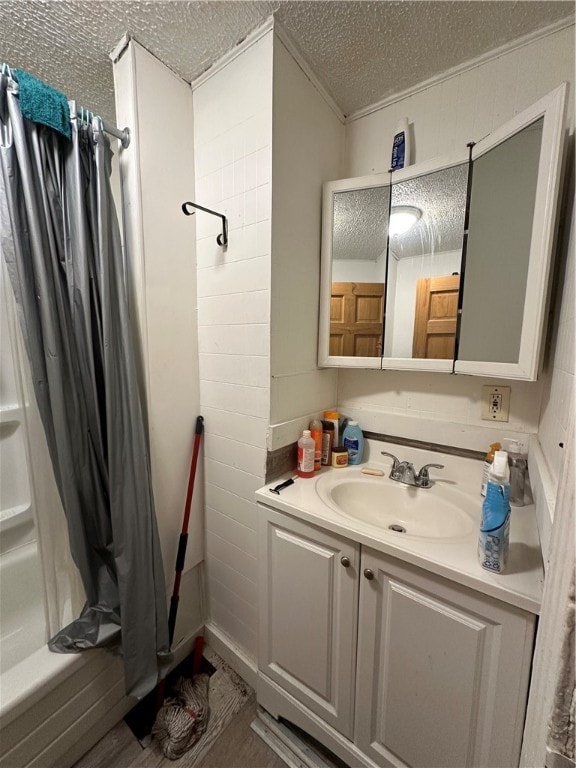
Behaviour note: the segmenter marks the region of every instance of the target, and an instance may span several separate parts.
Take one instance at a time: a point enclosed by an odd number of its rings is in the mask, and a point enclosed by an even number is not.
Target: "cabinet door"
[[[261,557],[260,592],[259,670],[344,735],[352,739],[355,669],[359,546],[347,540],[260,506],[260,553]]]
[[[355,742],[360,749],[380,766],[417,766],[429,768],[463,768],[469,766],[518,766],[532,651],[534,619],[531,615],[366,549],[361,564],[362,572],[368,569],[375,575],[371,581],[361,575]]]
[[[456,373],[460,373],[535,380],[538,374],[546,314],[546,304],[555,233],[562,164],[567,86],[563,84],[475,145],[472,150],[472,166],[467,244],[463,275],[461,320],[458,331]]]

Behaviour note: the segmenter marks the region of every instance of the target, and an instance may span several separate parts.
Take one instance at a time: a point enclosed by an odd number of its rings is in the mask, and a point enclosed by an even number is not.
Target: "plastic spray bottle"
[[[481,495],[484,496],[486,495],[486,489],[490,470],[496,451],[500,451],[502,447],[501,442],[496,442],[491,444],[489,450],[486,455],[485,461],[483,465],[483,471],[481,487]]]
[[[508,454],[504,451],[497,451],[489,473],[485,499],[483,503],[481,523],[478,544],[478,554],[480,565],[484,568],[496,573],[502,573],[505,569],[508,557],[509,543],[510,509],[509,496],[510,492],[509,479]]]

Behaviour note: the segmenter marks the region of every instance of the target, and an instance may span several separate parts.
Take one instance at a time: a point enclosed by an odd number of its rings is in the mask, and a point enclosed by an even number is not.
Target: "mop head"
[[[171,695],[159,710],[152,730],[152,734],[159,744],[165,757],[174,760],[185,754],[206,730],[209,713],[208,697],[209,681],[209,674],[198,674],[192,679],[180,678],[173,690]]]

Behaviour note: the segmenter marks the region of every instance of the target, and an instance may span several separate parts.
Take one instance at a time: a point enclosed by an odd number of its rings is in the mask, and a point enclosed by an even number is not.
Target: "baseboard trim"
[[[376,764],[362,752],[351,742],[326,723],[317,715],[309,710],[279,686],[260,672],[257,679],[257,703],[270,715],[276,719],[282,717],[300,728],[323,745],[347,764],[359,768],[377,768]]]
[[[252,658],[218,627],[214,624],[209,622],[205,624],[204,631],[204,637],[207,644],[230,665],[230,667],[239,674],[248,685],[255,689],[257,681],[257,668],[256,661]]]

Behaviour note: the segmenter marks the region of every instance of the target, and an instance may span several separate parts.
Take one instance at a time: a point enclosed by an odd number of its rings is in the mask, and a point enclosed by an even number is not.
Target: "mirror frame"
[[[454,373],[485,375],[498,378],[521,379],[532,381],[537,379],[542,357],[547,305],[549,296],[553,247],[555,242],[560,185],[562,174],[567,84],[564,83],[473,146],[472,153],[472,162],[541,118],[544,120],[538,170],[527,279],[518,363],[510,363],[455,360]],[[465,294],[464,290],[462,312],[465,312]]]

